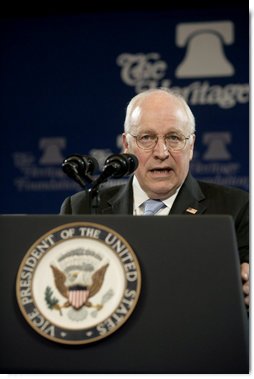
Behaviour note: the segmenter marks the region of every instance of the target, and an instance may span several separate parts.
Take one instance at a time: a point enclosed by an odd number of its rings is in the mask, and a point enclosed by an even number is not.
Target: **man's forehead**
[[[178,130],[177,129],[185,130],[188,126],[189,121],[186,114],[183,109],[179,108],[172,112],[168,111],[163,112],[157,111],[153,108],[149,109],[149,108],[144,111],[142,107],[138,106],[132,111],[131,122],[132,127],[137,127],[140,129],[151,129],[156,130],[162,128],[169,131],[172,129]]]
[[[151,118],[164,119],[176,119],[184,122],[188,121],[188,118],[184,108],[180,105],[175,102],[167,103],[168,104],[162,103],[147,103],[143,102],[143,103],[135,105],[131,113],[131,120],[133,124],[137,125],[141,119],[147,118],[147,119]]]

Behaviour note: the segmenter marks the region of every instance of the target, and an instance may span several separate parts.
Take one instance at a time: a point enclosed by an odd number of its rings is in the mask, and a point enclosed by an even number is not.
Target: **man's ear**
[[[192,160],[193,156],[195,141],[196,137],[195,134],[193,134],[189,137],[191,138],[190,145],[190,160]]]
[[[127,137],[126,133],[123,133],[122,136],[122,142],[124,153],[128,153],[129,143],[128,145]]]

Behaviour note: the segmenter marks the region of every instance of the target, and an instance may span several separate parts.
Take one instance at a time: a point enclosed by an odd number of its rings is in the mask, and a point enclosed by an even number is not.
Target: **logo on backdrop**
[[[38,154],[30,152],[15,152],[13,155],[13,163],[18,172],[18,176],[14,177],[14,185],[18,191],[23,192],[52,191],[76,191],[80,190],[79,185],[73,181],[69,180],[63,171],[61,166],[64,159],[63,151],[67,144],[66,137],[41,137],[38,143]],[[106,158],[113,153],[110,149],[92,149],[88,152],[97,159],[100,169],[102,169],[105,163]],[[116,144],[119,149],[123,148],[120,141],[121,135],[116,137]]]
[[[65,191],[69,190],[74,192],[80,190],[80,188],[78,184],[68,178],[62,169],[62,163],[64,159],[63,151],[67,144],[66,137],[43,137],[39,139],[37,152],[15,152],[13,155],[13,160],[14,166],[18,172],[18,176],[14,177],[14,185],[18,191],[23,192],[52,191]],[[104,166],[106,158],[113,153],[111,149],[105,148],[107,149],[91,149],[88,153],[97,159],[100,171]],[[116,144],[117,148],[122,149],[121,140],[121,135],[116,137]]]
[[[223,48],[223,44],[232,44],[234,41],[234,36],[233,23],[229,21],[224,21],[220,22],[188,23],[182,23],[177,25],[176,34],[176,45],[180,48],[186,48],[186,54],[183,61],[177,66],[175,73],[176,77],[181,78],[208,77],[232,76],[234,73],[234,68],[225,55]]]
[[[21,151],[16,151],[13,155],[13,162],[18,174],[14,179],[14,185],[18,191],[23,192],[54,191],[65,191],[67,190],[76,191],[80,188],[76,183],[68,179],[62,170],[61,163],[63,162],[64,158],[62,151],[66,146],[66,137],[43,137],[39,139],[37,152]]]
[[[40,191],[50,191],[71,190],[75,191],[79,188],[77,184],[72,181],[68,180],[61,167],[61,163],[63,162],[64,158],[62,151],[66,146],[66,137],[43,137],[39,139],[37,153],[26,151],[20,152],[18,151],[13,154],[13,162],[18,174],[14,179],[14,185],[18,191],[31,191],[35,192]]]
[[[66,142],[64,138],[55,137],[51,138],[41,138],[39,144],[40,149],[42,150],[42,154],[38,162],[42,165],[46,165],[50,164],[57,165],[62,163],[64,158],[62,153],[62,149],[66,147]]]
[[[144,53],[130,53],[124,52],[117,57],[117,63],[121,68],[120,77],[125,84],[134,88],[137,93],[149,88],[163,87],[170,88],[182,94],[190,105],[218,105],[221,109],[233,108],[235,105],[248,103],[249,99],[249,84],[231,83],[224,86],[220,84],[211,85],[209,80],[196,80],[185,86],[174,86],[171,79],[166,78],[166,71],[168,67],[168,63],[162,59],[158,52]],[[181,23],[176,26],[176,46],[181,49],[185,49],[185,56],[175,69],[175,77],[179,79],[191,79],[225,77],[230,77],[234,75],[235,71],[234,65],[226,56],[224,50],[224,45],[232,45],[234,42],[234,24],[230,21],[215,21],[213,22]]]
[[[249,179],[248,176],[240,175],[241,164],[237,161],[234,160],[231,151],[231,146],[233,142],[233,134],[228,131],[218,132],[203,132],[201,141],[203,146],[202,151],[195,150],[193,159],[191,162],[191,171],[194,176],[199,177],[208,182],[216,182],[225,185],[240,187],[244,189],[248,190]]]
[[[141,286],[141,274],[139,264],[135,254],[126,240],[113,230],[98,224],[82,222],[78,222],[63,225],[51,230],[32,245],[21,262],[17,276],[16,287],[17,300],[22,314],[33,329],[45,338],[64,344],[86,344],[109,336],[125,323],[135,308],[139,297]]]

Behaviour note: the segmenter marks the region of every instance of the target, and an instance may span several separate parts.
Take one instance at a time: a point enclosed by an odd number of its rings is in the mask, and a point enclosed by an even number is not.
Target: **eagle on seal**
[[[93,305],[90,300],[101,288],[104,280],[105,274],[109,264],[107,263],[92,274],[90,278],[85,278],[82,272],[80,271],[71,272],[68,276],[63,272],[53,265],[50,266],[53,272],[55,285],[58,290],[67,300],[62,306],[56,305],[60,311],[62,307],[66,308],[70,306],[77,310],[84,306],[89,307],[94,307],[98,310],[102,308],[102,304]]]

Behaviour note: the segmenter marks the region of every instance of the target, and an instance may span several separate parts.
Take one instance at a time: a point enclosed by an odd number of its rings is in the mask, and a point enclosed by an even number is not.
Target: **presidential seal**
[[[126,240],[113,230],[103,225],[84,222],[75,222],[73,223],[65,224],[51,230],[34,243],[26,253],[20,265],[16,282],[16,294],[19,307],[26,320],[35,331],[46,338],[64,344],[86,344],[106,337],[114,332],[125,323],[135,308],[139,297],[141,286],[141,276],[140,267],[136,255]]]

